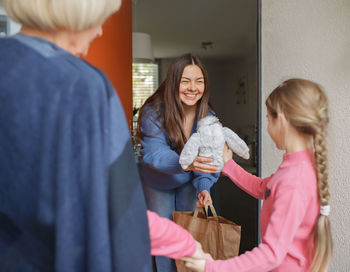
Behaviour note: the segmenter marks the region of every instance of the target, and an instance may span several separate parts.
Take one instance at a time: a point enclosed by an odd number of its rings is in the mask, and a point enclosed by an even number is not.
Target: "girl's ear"
[[[277,117],[279,124],[281,128],[286,128],[288,126],[288,122],[284,114],[285,113],[279,112],[281,113],[278,113]]]
[[[279,131],[279,149],[285,150],[286,136],[286,130],[288,130],[288,124],[286,119],[284,113],[278,113],[277,116],[276,121],[278,125]]]

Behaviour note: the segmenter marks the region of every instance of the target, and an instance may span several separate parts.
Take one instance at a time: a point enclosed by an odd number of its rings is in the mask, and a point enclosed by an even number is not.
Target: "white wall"
[[[292,77],[300,77],[314,80],[323,86],[328,96],[330,112],[329,141],[328,147],[329,151],[329,175],[331,194],[331,215],[332,229],[335,246],[334,257],[330,271],[338,272],[349,271],[350,263],[350,165],[350,148],[349,144],[350,134],[350,34],[350,0],[262,0],[262,84],[263,102],[272,89],[285,79]],[[281,160],[281,153],[276,151],[266,131],[266,118],[263,117],[262,152],[262,165],[263,177],[275,171]],[[262,117],[266,114],[264,103]]]

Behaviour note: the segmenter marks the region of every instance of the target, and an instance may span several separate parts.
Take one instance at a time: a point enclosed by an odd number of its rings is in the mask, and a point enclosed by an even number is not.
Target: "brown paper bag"
[[[208,214],[207,205],[205,208],[207,213],[203,213],[203,209],[199,208],[196,208],[195,212],[187,212],[173,211],[173,221],[187,229],[198,242],[200,242],[204,251],[210,253],[213,258],[224,260],[238,255],[241,235],[241,227],[237,225],[233,222],[217,215],[213,206],[209,205],[213,215],[209,217]],[[177,271],[182,272],[191,271],[186,268],[183,261],[176,260]]]

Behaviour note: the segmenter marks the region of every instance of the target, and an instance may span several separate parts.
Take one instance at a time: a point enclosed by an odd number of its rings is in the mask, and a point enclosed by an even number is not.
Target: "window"
[[[133,87],[132,85],[133,93],[133,120],[131,126],[131,133],[134,151],[135,157],[137,162],[139,162],[141,157],[140,151],[141,147],[139,143],[137,142],[136,137],[137,120],[138,116],[138,111],[145,101],[150,96],[154,93],[158,86],[158,64],[150,63],[133,63],[132,68],[132,73]]]
[[[138,116],[137,111],[141,107],[148,97],[152,95],[158,86],[158,64],[150,63],[133,63],[133,88],[132,86],[133,92],[133,110],[134,116]]]

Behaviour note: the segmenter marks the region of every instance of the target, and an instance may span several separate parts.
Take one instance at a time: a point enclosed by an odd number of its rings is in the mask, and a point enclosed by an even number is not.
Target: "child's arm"
[[[259,199],[263,199],[265,194],[266,185],[270,178],[270,177],[263,179],[255,176],[247,172],[235,162],[230,158],[225,165],[222,171],[223,175],[228,177],[239,187],[254,197]]]
[[[204,258],[211,259],[210,255],[203,252],[200,244],[196,242],[190,233],[183,228],[172,221],[166,218],[159,217],[155,212],[147,211],[149,225],[151,244],[151,254],[157,256],[164,256],[175,259],[179,259],[185,256],[192,256],[198,258]]]

